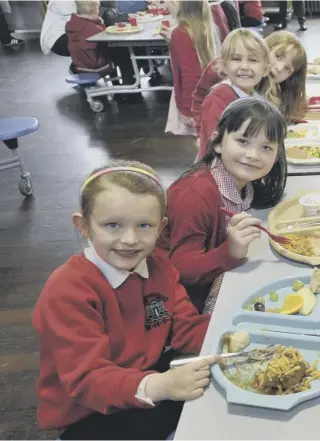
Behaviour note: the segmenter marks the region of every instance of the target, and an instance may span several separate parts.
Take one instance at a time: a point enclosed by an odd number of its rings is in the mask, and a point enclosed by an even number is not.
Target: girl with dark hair
[[[231,103],[224,112],[213,135],[213,140],[209,142],[206,155],[188,171],[169,187],[167,194],[168,198],[167,214],[168,223],[158,242],[159,247],[169,252],[170,258],[180,274],[182,283],[186,288],[191,299],[199,311],[211,312],[221,284],[223,273],[242,264],[247,254],[250,243],[260,236],[257,227],[260,221],[243,212],[251,207],[264,208],[273,206],[281,199],[285,186],[287,169],[284,148],[284,139],[286,135],[286,123],[278,109],[270,103],[261,98],[251,97],[237,100]],[[223,207],[238,213],[229,220],[219,210]]]

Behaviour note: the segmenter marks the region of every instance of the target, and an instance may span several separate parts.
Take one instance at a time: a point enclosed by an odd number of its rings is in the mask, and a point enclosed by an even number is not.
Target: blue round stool
[[[76,74],[68,76],[65,81],[70,84],[82,85],[83,86],[93,84],[99,80],[100,79],[100,75],[96,73],[78,73],[80,74]]]
[[[38,130],[40,124],[37,119],[29,117],[23,117],[1,118],[0,116],[0,140],[13,152],[13,158],[5,159],[0,162],[0,171],[11,169],[19,167],[21,179],[19,183],[19,190],[22,195],[27,196],[32,196],[33,190],[30,174],[27,171],[18,150],[18,138]]]

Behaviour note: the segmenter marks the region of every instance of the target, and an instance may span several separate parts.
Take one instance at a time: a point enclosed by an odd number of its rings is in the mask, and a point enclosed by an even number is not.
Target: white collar
[[[228,79],[222,82],[230,86],[238,96],[240,98],[244,98],[249,96],[248,94],[236,86]]]
[[[103,274],[110,284],[115,289],[122,285],[132,273],[138,273],[142,277],[146,279],[150,276],[149,275],[146,259],[143,259],[136,267],[132,272],[125,270],[119,270],[115,268],[111,265],[104,261],[97,253],[91,241],[88,241],[88,247],[84,249],[84,254],[87,260],[91,261]]]

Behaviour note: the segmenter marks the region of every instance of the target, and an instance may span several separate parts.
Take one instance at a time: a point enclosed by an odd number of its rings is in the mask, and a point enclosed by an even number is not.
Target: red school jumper
[[[217,185],[210,170],[204,167],[180,179],[171,185],[167,191],[168,201],[167,213],[168,223],[157,243],[158,247],[168,252],[173,264],[180,273],[181,281],[199,312],[203,310],[204,304],[214,279],[226,271],[231,270],[242,264],[243,260],[235,259],[230,253],[226,239],[226,226],[225,217],[218,208],[223,205]]]
[[[228,105],[239,97],[232,87],[229,84],[221,83],[213,88],[211,92],[205,99],[202,106],[202,114],[200,136],[200,145],[199,160],[206,154],[206,150],[208,142],[211,138],[214,131],[217,127],[222,114]]]
[[[130,275],[126,281],[114,290],[100,270],[82,255],[72,257],[52,274],[47,282],[34,310],[33,323],[39,335],[40,345],[40,375],[37,386],[39,398],[38,419],[40,426],[44,429],[64,428],[90,414],[96,412],[107,414],[134,407],[139,408],[146,407],[135,398],[138,386],[144,377],[154,372],[150,369],[159,359],[166,345],[170,344],[172,348],[183,352],[196,353],[200,351],[209,321],[209,315],[200,316],[191,302],[179,281],[179,275],[166,256],[149,256],[147,260],[149,278],[145,279],[137,274]]]
[[[218,71],[219,61],[215,58],[207,67],[204,71],[200,79],[192,96],[192,105],[191,110],[197,137],[200,137],[202,114],[202,105],[205,98],[210,92],[210,89],[224,79],[226,76]]]

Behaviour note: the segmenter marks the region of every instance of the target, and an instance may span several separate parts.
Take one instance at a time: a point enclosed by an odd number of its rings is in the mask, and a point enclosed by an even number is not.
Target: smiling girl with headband
[[[167,369],[176,351],[199,354],[209,321],[209,316],[199,315],[179,281],[178,273],[163,253],[152,253],[157,239],[165,223],[166,193],[154,171],[150,167],[138,162],[117,161],[92,173],[82,185],[80,202],[81,212],[73,214],[73,223],[90,244],[82,254],[73,256],[50,276],[35,307],[33,321],[40,338],[40,375],[37,386],[39,398],[38,421],[43,429],[63,429],[60,439],[166,439],[177,425],[184,401],[200,397],[209,383],[211,357],[171,370]],[[173,350],[164,352],[169,344]]]

